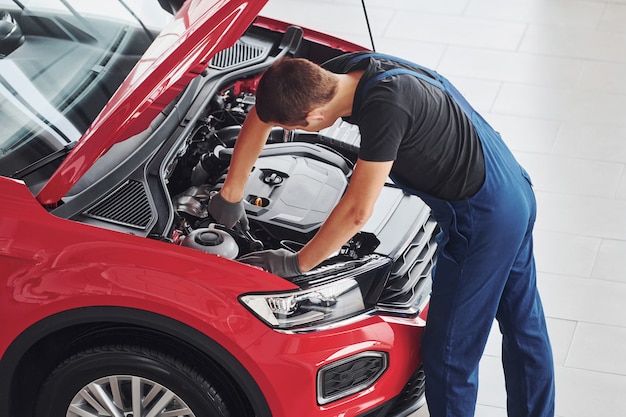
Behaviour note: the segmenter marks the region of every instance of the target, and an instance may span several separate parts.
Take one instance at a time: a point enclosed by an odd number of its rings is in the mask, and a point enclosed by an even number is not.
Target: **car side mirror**
[[[16,21],[11,14],[5,11],[0,16],[0,58],[8,55],[25,42],[25,38],[21,30]]]

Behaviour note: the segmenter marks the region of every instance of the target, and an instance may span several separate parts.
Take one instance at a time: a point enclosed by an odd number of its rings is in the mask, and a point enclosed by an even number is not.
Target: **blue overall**
[[[450,82],[436,72],[397,58],[381,55],[390,60],[407,64],[427,72],[429,76],[403,68],[389,70],[369,80],[364,87],[365,91],[378,80],[393,74],[411,74],[444,90],[457,102],[473,123],[481,142],[485,164],[485,180],[478,192],[467,200],[448,201],[405,187],[406,191],[423,199],[430,207],[441,229],[438,239],[438,257],[433,276],[433,286],[422,351],[426,382],[426,397],[431,417],[468,417],[474,415],[478,386],[478,367],[494,318],[498,321],[502,337],[502,359],[506,383],[508,417],[554,417],[554,378],[553,359],[542,306],[536,285],[536,273],[533,254],[532,231],[536,213],[536,203],[529,176],[516,160],[499,135],[468,103]],[[379,53],[358,56],[360,60],[367,56],[381,57]]]

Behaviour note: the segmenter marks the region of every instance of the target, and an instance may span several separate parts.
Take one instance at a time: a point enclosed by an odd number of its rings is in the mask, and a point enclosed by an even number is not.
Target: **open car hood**
[[[231,46],[244,33],[268,0],[186,0],[171,22],[159,35],[127,77],[95,120],[57,170],[36,196],[43,205],[55,206],[93,164],[115,144],[126,140],[148,128],[152,120],[188,85],[191,80],[206,69],[211,58],[219,51]]]

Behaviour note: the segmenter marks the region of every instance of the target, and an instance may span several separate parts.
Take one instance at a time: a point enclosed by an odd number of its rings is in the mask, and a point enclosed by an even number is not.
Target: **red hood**
[[[37,195],[37,199],[44,205],[55,205],[100,157],[115,144],[124,141],[148,128],[152,120],[187,86],[190,81],[207,67],[210,59],[219,51],[232,45],[243,33],[268,0],[187,0],[171,22],[155,40],[65,160]]]

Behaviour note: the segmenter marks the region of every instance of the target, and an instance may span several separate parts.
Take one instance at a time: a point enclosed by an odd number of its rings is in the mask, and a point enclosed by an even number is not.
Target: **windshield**
[[[23,179],[28,184],[35,184],[45,180],[52,174],[66,153],[83,134],[159,32],[173,17],[164,11],[157,0],[6,0],[0,0],[0,175]]]

